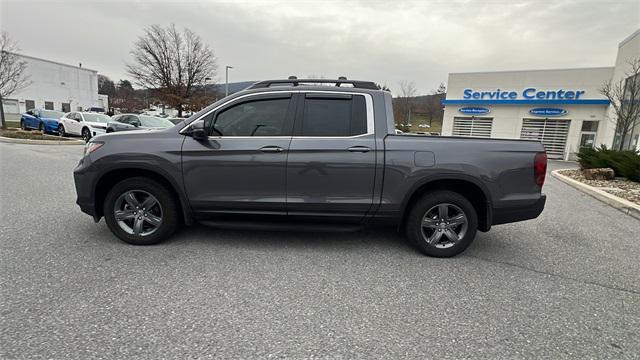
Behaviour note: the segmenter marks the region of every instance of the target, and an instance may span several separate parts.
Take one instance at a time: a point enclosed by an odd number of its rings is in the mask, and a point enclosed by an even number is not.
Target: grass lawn
[[[4,130],[0,129],[0,136],[4,137],[20,139],[39,140],[64,141],[73,140],[52,135],[47,135],[43,134],[39,131],[24,131],[16,129],[10,129]]]

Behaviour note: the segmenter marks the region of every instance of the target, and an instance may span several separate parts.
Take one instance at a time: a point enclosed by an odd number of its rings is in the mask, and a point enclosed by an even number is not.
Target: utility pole
[[[233,69],[233,67],[227,65],[225,69],[225,97],[228,96],[228,71],[229,69]]]

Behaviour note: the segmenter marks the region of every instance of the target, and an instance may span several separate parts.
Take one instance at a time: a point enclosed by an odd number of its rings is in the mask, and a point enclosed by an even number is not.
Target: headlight
[[[85,146],[84,150],[84,154],[85,156],[95,151],[104,145],[104,143],[102,142],[88,142]]]

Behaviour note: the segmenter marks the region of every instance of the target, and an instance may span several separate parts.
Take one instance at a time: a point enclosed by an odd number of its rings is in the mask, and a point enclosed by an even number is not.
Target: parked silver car
[[[175,126],[172,122],[166,119],[152,116],[136,114],[119,114],[113,116],[107,125],[106,133],[122,131],[139,130],[151,130],[168,128]]]

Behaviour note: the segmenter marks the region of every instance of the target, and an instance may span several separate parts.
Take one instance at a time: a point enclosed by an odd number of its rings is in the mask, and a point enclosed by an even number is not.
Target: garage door
[[[481,137],[485,137],[489,138],[491,135],[492,122],[492,118],[464,117],[454,117],[452,136]]]
[[[541,141],[547,153],[549,158],[556,159],[564,159],[567,138],[570,125],[570,120],[547,119],[523,119],[523,124],[521,134],[521,139],[528,139]]]

